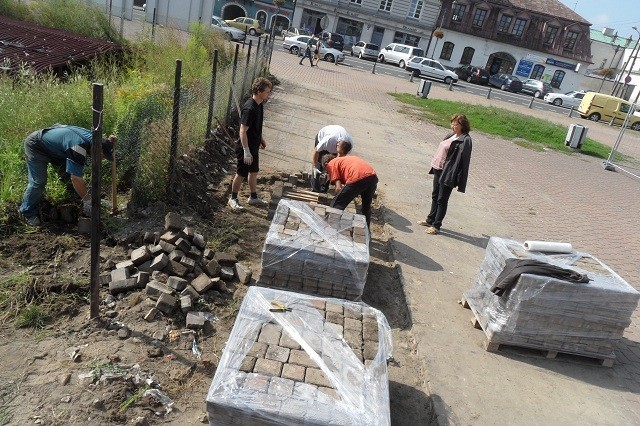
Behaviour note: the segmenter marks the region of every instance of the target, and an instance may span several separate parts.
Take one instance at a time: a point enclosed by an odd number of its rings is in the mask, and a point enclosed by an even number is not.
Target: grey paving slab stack
[[[207,410],[210,425],[370,425],[381,426],[390,424],[389,389],[386,363],[391,354],[392,348],[390,328],[383,313],[363,303],[331,298],[326,298],[255,286],[250,288],[244,299],[207,395]],[[288,310],[278,310],[279,305]]]
[[[640,294],[609,267],[587,253],[551,254],[527,251],[521,242],[501,238],[491,237],[487,246],[484,259],[478,271],[473,287],[463,294],[491,343],[511,345],[584,356],[612,362],[615,358],[614,347],[631,321],[631,316],[637,306]],[[539,260],[553,265],[587,274],[590,279],[590,283],[578,283],[537,275],[523,274],[509,292],[500,297],[493,294],[490,290],[505,265],[506,260],[510,258]]]
[[[350,300],[359,300],[363,292],[369,264],[369,233],[364,216],[320,205],[313,205],[300,201],[281,199],[276,210],[266,237],[261,260],[261,274],[257,281],[259,285],[318,295],[335,297]]]

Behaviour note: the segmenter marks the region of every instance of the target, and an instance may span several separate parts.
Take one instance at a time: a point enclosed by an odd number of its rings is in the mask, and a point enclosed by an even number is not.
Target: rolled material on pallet
[[[561,253],[572,253],[573,251],[572,245],[569,243],[554,242],[542,241],[525,241],[523,245],[524,245],[525,250],[530,251],[542,252]]]

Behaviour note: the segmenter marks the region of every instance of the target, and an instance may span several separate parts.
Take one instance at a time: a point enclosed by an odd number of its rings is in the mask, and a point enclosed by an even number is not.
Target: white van
[[[424,50],[417,47],[396,43],[392,43],[380,50],[378,57],[381,63],[388,62],[398,64],[400,68],[405,68],[407,63],[415,56],[424,56]]]

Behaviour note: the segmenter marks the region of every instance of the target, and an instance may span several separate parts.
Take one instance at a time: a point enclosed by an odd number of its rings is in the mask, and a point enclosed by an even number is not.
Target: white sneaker
[[[259,197],[255,198],[248,197],[247,202],[249,205],[256,206],[264,206],[268,203],[266,201]]]
[[[228,201],[228,205],[234,210],[244,210],[244,207],[240,205],[240,204],[237,198],[230,198]]]

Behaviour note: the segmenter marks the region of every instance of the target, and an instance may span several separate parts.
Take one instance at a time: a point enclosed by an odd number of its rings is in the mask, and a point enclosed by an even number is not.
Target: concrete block
[[[155,308],[162,312],[165,314],[171,314],[175,308],[176,302],[176,297],[169,294],[163,293],[159,295]]]
[[[188,295],[184,295],[180,296],[180,307],[182,312],[185,313],[190,312],[193,308],[193,302],[191,296],[187,294]]]
[[[211,278],[216,277],[220,275],[221,267],[217,260],[213,259],[208,262],[204,268],[204,270]]]
[[[186,226],[181,231],[184,236],[189,242],[193,241],[193,236],[194,238],[195,231],[192,227]]]
[[[111,281],[109,284],[109,290],[112,295],[116,295],[122,293],[123,293],[137,289],[137,278],[128,278],[123,280]]]
[[[87,235],[91,233],[91,218],[79,217],[78,220],[78,233],[83,234]]]
[[[220,278],[225,281],[231,281],[235,278],[234,270],[232,266],[222,266],[220,272]]]
[[[250,267],[240,262],[237,262],[234,267],[235,271],[235,275],[237,276],[239,281],[243,284],[247,284],[250,282],[252,275],[252,271]]]
[[[176,247],[184,253],[188,253],[191,249],[191,245],[186,238],[178,238],[174,243]]]
[[[192,240],[193,244],[201,250],[204,250],[206,246],[206,242],[202,234],[195,233]]]
[[[162,294],[173,295],[173,290],[164,284],[155,280],[153,280],[148,283],[146,287],[146,291],[148,296],[153,299],[157,299]]]
[[[178,262],[179,262],[181,258],[185,256],[185,253],[180,250],[176,248],[175,250],[168,254],[169,260],[174,260]]]
[[[147,261],[151,259],[151,254],[149,250],[146,246],[142,246],[132,251],[130,258],[133,264],[136,266],[140,265]]]
[[[167,255],[163,253],[155,257],[150,266],[151,271],[159,271],[163,269],[168,265],[169,259]]]
[[[165,269],[168,273],[182,277],[186,276],[187,272],[187,268],[180,263],[175,261],[176,260],[169,260],[168,264]]]
[[[159,244],[154,244],[156,245],[151,245],[148,247],[151,254],[154,257],[163,252],[162,246]]]
[[[206,321],[205,317],[202,312],[196,312],[192,311],[187,313],[186,320],[186,328],[194,330],[202,329],[204,326]]]
[[[137,288],[142,289],[144,289],[150,280],[150,274],[147,272],[139,271],[136,276]]]
[[[148,260],[142,264],[138,266],[137,265],[137,270],[141,272],[145,272],[150,273],[152,272],[151,266],[152,260]]]
[[[185,223],[181,216],[174,212],[168,212],[165,217],[165,224],[164,229],[170,231],[176,231],[176,232],[180,231],[185,227]]]
[[[283,363],[278,361],[265,359],[261,358],[258,358],[254,367],[254,373],[260,373],[264,374],[268,376],[276,376],[276,377],[280,376],[282,369]]]
[[[188,284],[188,282],[186,279],[174,276],[170,276],[167,280],[167,286],[179,292],[185,289]]]
[[[104,273],[99,276],[99,282],[101,286],[107,286],[112,281],[112,277],[110,273]]]
[[[195,260],[192,259],[188,257],[182,257],[179,261],[179,263],[183,265],[187,270],[187,272],[192,272],[196,264]]]
[[[233,266],[236,262],[237,264],[237,259],[235,255],[229,253],[223,252],[215,252],[213,259],[217,261],[221,266]]]
[[[194,245],[192,245],[189,252],[186,254],[189,258],[197,261],[198,260],[203,257],[202,256],[202,250],[197,247]]]
[[[166,283],[169,277],[170,276],[166,273],[161,271],[152,271],[151,275],[151,279],[159,281],[163,283]]]
[[[209,260],[213,259],[215,253],[213,250],[209,249],[204,249],[203,252],[203,257]]]
[[[159,240],[159,235],[156,233],[147,231],[146,233],[145,231],[143,238],[143,242],[147,244],[153,244],[153,245],[157,244],[158,238]]]
[[[187,295],[191,297],[192,301],[198,300],[200,297],[199,293],[190,285],[187,285],[183,291],[179,294],[184,295],[182,296]]]
[[[154,307],[153,307],[145,314],[144,319],[146,321],[150,322],[154,321],[159,313],[159,311]]]
[[[115,264],[116,269],[119,269],[124,268],[129,269],[133,268],[134,265],[132,261],[131,260],[127,260],[125,261],[119,262]]]
[[[211,288],[213,284],[212,280],[209,276],[205,274],[201,274],[191,282],[191,286],[200,294],[202,294]]]
[[[177,248],[173,244],[163,240],[162,239],[159,243],[160,247],[161,246],[164,253],[168,254],[174,251]]]

